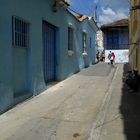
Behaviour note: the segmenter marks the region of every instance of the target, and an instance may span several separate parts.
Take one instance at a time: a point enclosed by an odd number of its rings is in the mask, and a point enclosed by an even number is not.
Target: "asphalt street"
[[[140,139],[138,131],[130,131],[133,129],[131,122],[127,125],[127,121],[129,122],[126,117],[129,109],[129,112],[131,112],[129,106],[127,102],[124,98],[122,99],[124,92],[129,99],[134,97],[138,100],[139,96],[137,93],[135,96],[128,93],[127,88],[124,84],[122,79],[123,79],[124,70],[125,64],[117,64],[113,67],[105,63],[98,63],[82,70],[78,73],[55,85],[51,87],[39,95],[22,103],[5,113],[0,116],[0,140],[135,140]],[[138,119],[138,113],[135,119],[137,119],[135,129],[139,128],[138,124],[140,123]],[[131,129],[126,132],[126,126]],[[131,132],[131,135],[131,139],[129,133],[127,132]]]

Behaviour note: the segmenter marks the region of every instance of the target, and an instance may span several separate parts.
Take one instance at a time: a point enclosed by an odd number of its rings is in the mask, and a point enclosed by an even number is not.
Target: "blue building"
[[[69,11],[68,8],[69,4],[62,0],[29,0],[31,1],[23,0],[11,0],[13,1],[2,0],[0,3],[0,18],[1,16],[0,25],[0,65],[1,63],[0,72],[0,112],[5,110],[23,100],[31,96],[37,95],[42,91],[46,89],[46,84],[53,81],[60,81],[77,72],[81,69],[95,63],[95,35],[98,28],[93,18],[87,17],[80,15],[75,16],[74,13]]]
[[[121,20],[116,21],[112,23],[111,23],[101,26],[101,31],[102,29],[104,36],[103,34],[104,38],[103,36],[104,40],[104,43],[103,41],[106,56],[106,60],[104,61],[109,62],[108,58],[107,57],[110,51],[113,51],[115,54],[116,58],[115,62],[120,63],[128,62],[128,58],[129,50],[128,46],[129,38],[128,20],[129,19],[123,19]]]

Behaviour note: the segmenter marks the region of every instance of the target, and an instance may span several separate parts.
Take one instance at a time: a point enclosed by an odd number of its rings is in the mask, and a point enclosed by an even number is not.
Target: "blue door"
[[[55,52],[56,48],[55,50],[56,43],[55,45],[56,39],[56,27],[45,21],[44,20],[42,24],[43,28],[42,26],[43,32],[42,30],[43,34],[43,61],[44,75],[44,79],[46,83],[54,81],[56,78],[56,69],[55,56]]]

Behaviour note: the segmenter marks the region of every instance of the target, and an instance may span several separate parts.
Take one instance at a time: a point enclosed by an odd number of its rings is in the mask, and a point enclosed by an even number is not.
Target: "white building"
[[[100,29],[98,32],[97,30],[96,41],[96,48],[97,46],[96,50],[99,50],[101,53],[104,49],[103,44],[103,33]]]

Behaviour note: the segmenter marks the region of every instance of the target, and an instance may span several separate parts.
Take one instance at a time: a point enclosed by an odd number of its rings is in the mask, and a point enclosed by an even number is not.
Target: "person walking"
[[[101,55],[101,59],[104,63],[105,61],[105,51],[104,49]]]
[[[110,60],[112,65],[115,63],[115,55],[113,51],[111,54]]]
[[[98,64],[100,57],[99,56],[99,52],[98,49],[96,55],[97,62]]]
[[[111,50],[108,55],[108,59],[109,59],[111,65],[111,59],[110,59],[112,54]],[[109,64],[109,63],[108,62],[108,64]]]

